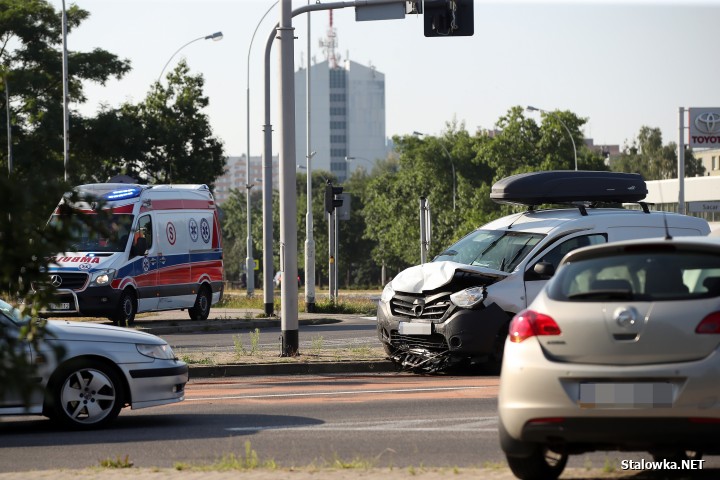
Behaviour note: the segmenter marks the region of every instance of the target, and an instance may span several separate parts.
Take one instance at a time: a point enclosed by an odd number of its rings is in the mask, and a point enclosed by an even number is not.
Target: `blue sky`
[[[408,16],[403,20],[356,22],[353,7],[333,11],[339,56],[364,64],[372,64],[386,76],[386,135],[409,134],[415,130],[439,136],[449,121],[458,120],[472,133],[478,128],[492,129],[497,119],[515,105],[568,110],[588,119],[585,136],[594,138],[596,144],[624,144],[636,136],[641,126],[660,127],[665,143],[678,140],[678,107],[720,107],[720,0],[690,1],[605,1],[475,0],[475,36],[452,38],[424,38],[422,17]],[[223,41],[197,41],[180,51],[168,68],[184,57],[193,71],[204,74],[210,105],[207,111],[215,134],[224,142],[227,155],[246,153],[246,90],[248,86],[248,50],[252,33],[274,0],[65,0],[89,11],[92,16],[68,36],[69,50],[89,50],[99,46],[131,61],[133,69],[123,80],[109,82],[104,86],[86,86],[89,102],[79,109],[92,114],[102,102],[115,107],[124,101],[141,102],[173,52],[192,39],[222,30]],[[279,21],[279,7],[275,7],[260,25],[250,53],[251,155],[260,155],[262,139],[263,59],[265,44],[272,27]],[[319,61],[325,60],[318,43],[328,29],[328,12],[312,13],[311,54]],[[307,21],[304,15],[295,18],[295,68],[307,59]],[[277,106],[278,86],[272,83],[274,144],[277,153],[279,121]],[[275,54],[270,65],[274,75],[279,71]],[[307,0],[293,1],[294,9],[307,4]],[[62,1],[50,0],[59,10]]]

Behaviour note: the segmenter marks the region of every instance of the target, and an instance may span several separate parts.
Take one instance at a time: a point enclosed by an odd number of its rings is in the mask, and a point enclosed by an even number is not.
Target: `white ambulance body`
[[[76,215],[95,215],[102,209],[101,223],[105,226],[99,231],[76,218],[70,219],[57,208],[50,222],[73,221],[73,251],[58,254],[49,268],[50,281],[59,293],[47,312],[51,315],[104,316],[121,325],[134,323],[136,313],[187,308],[191,319],[206,320],[211,307],[221,299],[223,292],[223,257],[219,222],[214,199],[207,185],[143,185],[107,183],[83,185],[75,188],[82,201],[74,204]]]

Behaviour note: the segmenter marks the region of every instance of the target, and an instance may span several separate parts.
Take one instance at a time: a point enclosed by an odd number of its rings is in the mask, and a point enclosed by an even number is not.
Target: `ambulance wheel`
[[[191,320],[204,321],[208,319],[211,305],[211,294],[208,287],[204,286],[199,290],[194,306],[188,309],[189,316]]]
[[[135,322],[135,317],[137,310],[137,305],[134,293],[130,290],[125,290],[122,294],[115,314],[112,319],[113,325],[126,326],[132,326]]]

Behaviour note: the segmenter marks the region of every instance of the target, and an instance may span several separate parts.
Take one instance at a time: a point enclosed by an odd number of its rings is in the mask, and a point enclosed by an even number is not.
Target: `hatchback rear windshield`
[[[720,296],[720,256],[703,253],[663,252],[622,254],[578,261],[563,265],[548,287],[548,295],[551,299],[563,301],[601,301],[606,300],[665,301],[715,297]]]

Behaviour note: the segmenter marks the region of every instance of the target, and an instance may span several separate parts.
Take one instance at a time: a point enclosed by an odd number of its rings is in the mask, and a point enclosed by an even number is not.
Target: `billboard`
[[[716,148],[720,147],[720,108],[689,108],[689,135],[688,146],[694,148]]]

